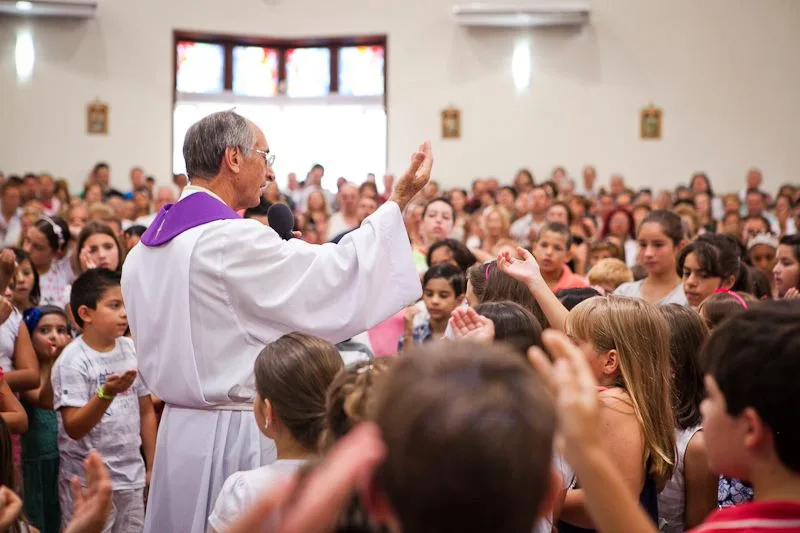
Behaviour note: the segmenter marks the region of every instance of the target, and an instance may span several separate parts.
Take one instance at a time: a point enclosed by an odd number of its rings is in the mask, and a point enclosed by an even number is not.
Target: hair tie
[[[746,311],[748,308],[748,306],[744,299],[735,292],[728,289],[722,288],[717,289],[713,293],[723,293],[731,295]]]
[[[27,309],[23,313],[23,321],[28,329],[29,333],[32,334],[35,329],[40,321],[42,317],[42,309],[35,307]]]
[[[44,220],[50,224],[52,228],[54,233],[57,237],[58,241],[58,249],[59,251],[64,247],[65,241],[62,228],[52,219],[48,216],[45,215],[40,218],[40,220]]]
[[[485,273],[485,280],[488,281],[489,277],[489,271],[491,266],[491,262],[490,262],[486,264]]]

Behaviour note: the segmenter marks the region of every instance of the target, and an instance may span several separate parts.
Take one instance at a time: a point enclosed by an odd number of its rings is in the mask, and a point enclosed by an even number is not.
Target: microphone
[[[289,240],[293,238],[294,217],[290,209],[286,204],[280,203],[276,203],[269,207],[267,214],[267,220],[270,227],[284,240]]]

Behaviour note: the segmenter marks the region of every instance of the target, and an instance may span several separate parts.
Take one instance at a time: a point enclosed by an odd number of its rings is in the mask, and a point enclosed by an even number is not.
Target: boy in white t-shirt
[[[58,441],[60,457],[59,490],[63,527],[70,521],[73,505],[70,481],[75,475],[84,482],[82,464],[93,448],[103,457],[111,476],[113,508],[103,532],[138,533],[143,530],[145,489],[149,479],[155,450],[156,418],[148,392],[138,377],[137,364],[133,341],[123,336],[128,326],[120,285],[120,275],[105,269],[92,269],[81,275],[72,286],[70,306],[76,322],[84,332],[65,349],[52,369],[54,407],[59,413]],[[144,460],[140,449],[144,449]]]

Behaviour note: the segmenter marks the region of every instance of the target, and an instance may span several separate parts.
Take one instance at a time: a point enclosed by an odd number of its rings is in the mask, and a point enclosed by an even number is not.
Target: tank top
[[[659,526],[660,531],[666,533],[682,533],[685,529],[685,466],[684,457],[690,441],[695,434],[703,428],[699,425],[682,430],[676,429],[676,464],[671,478],[658,496]]]

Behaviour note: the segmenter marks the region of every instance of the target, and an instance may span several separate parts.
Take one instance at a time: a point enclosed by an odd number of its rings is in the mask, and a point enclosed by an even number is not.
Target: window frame
[[[256,46],[278,50],[278,80],[280,95],[262,98],[277,98],[286,97],[285,90],[287,77],[286,66],[286,51],[295,48],[328,48],[330,52],[330,85],[328,98],[339,98],[339,49],[343,47],[360,46],[381,46],[384,50],[384,86],[382,95],[374,95],[381,98],[386,109],[388,81],[388,67],[387,40],[386,36],[375,35],[346,37],[300,38],[287,39],[266,37],[256,37],[176,30],[173,33],[173,105],[177,99],[177,43],[185,41],[222,45],[224,50],[224,59],[223,63],[224,75],[223,93],[233,94],[233,51],[235,46]]]

